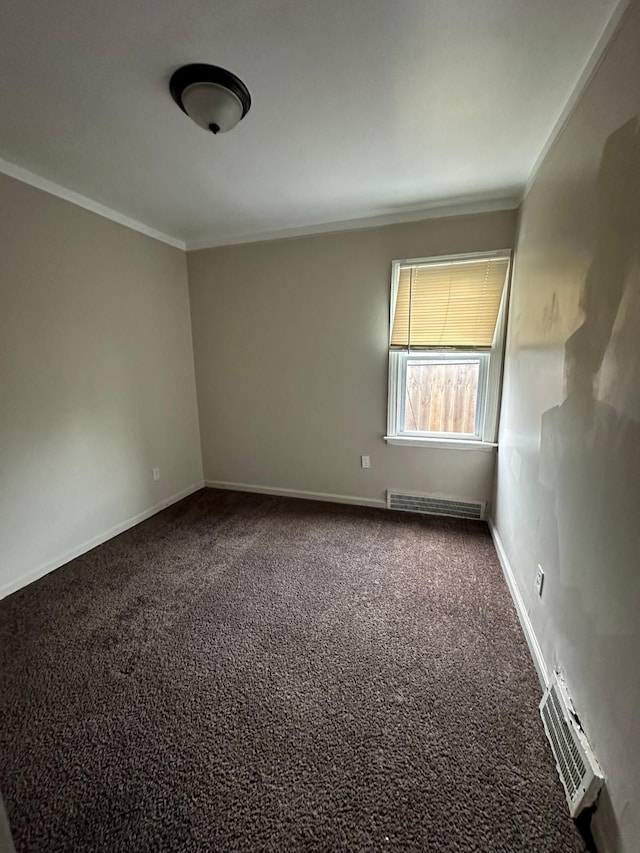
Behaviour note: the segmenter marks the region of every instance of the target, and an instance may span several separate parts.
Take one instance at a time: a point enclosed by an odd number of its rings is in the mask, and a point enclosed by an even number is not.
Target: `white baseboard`
[[[545,689],[549,684],[548,668],[521,595],[509,560],[502,541],[493,521],[491,518],[488,522],[494,544],[503,572],[509,590],[538,675],[541,684]]]
[[[368,498],[356,496],[299,490],[269,486],[241,483],[210,480],[205,480],[204,485],[211,488],[224,489],[228,490],[302,499],[379,508],[387,508],[385,499]]]
[[[43,565],[12,581],[0,588],[0,599],[4,598],[54,570],[143,521],[200,489],[204,486],[204,481],[199,481],[155,505],[133,516],[62,554]]]

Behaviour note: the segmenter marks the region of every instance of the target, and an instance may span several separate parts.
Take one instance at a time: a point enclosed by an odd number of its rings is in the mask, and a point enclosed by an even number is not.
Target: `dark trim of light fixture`
[[[182,95],[187,87],[196,83],[211,83],[226,88],[236,96],[242,105],[242,118],[246,115],[251,105],[251,98],[248,88],[235,74],[217,66],[198,63],[183,66],[175,71],[170,80],[169,86],[172,97],[182,111],[188,114],[182,102]]]

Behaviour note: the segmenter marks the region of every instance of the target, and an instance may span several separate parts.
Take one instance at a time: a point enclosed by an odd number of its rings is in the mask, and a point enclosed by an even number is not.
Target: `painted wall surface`
[[[543,163],[524,204],[517,247],[508,340],[498,469],[495,520],[548,666],[562,669],[585,729],[608,778],[607,791],[593,823],[603,850],[638,852],[640,843],[640,130],[640,4],[634,4],[573,114]],[[546,569],[543,598],[535,597],[534,580],[537,562]]]
[[[392,260],[513,247],[517,212],[505,212],[446,218],[366,230],[198,251],[188,254],[192,320],[205,479],[383,500],[388,487],[440,493],[476,500],[489,498],[493,477],[494,453],[389,446],[382,440],[386,430],[390,280]],[[371,457],[371,469],[359,467],[362,453]]]
[[[202,479],[185,257],[184,253],[5,176],[0,176],[0,487],[0,594],[21,585],[30,575],[104,533],[193,485]],[[160,467],[161,479],[152,483],[152,467]]]

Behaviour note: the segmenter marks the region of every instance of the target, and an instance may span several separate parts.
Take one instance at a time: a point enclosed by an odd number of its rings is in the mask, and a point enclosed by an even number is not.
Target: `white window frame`
[[[407,353],[403,352],[398,353],[397,368],[399,372],[398,383],[396,422],[398,436],[418,438],[442,438],[468,440],[481,440],[483,428],[486,403],[487,375],[489,363],[489,352],[447,349],[434,351],[423,351]],[[407,368],[411,363],[438,364],[455,364],[477,362],[479,366],[478,388],[476,406],[474,431],[470,433],[432,432],[407,429],[405,423],[406,412]]]
[[[497,446],[497,436],[510,282],[510,262],[500,305],[493,342],[490,348],[474,349],[467,347],[448,347],[406,351],[389,349],[389,374],[386,442],[391,445],[453,449],[493,451]],[[404,429],[406,381],[406,366],[409,360],[449,360],[464,359],[480,357],[481,364],[476,409],[476,426],[473,434],[461,434],[408,431]],[[393,325],[400,270],[402,266],[501,257],[512,258],[510,249],[492,252],[398,260],[393,262],[390,315],[389,340]]]

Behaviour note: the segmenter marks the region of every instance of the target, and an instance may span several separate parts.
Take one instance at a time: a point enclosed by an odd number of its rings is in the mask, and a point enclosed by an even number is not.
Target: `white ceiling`
[[[402,219],[439,204],[474,203],[485,206],[490,199],[517,198],[605,28],[621,3],[613,0],[173,0],[0,0],[2,31],[0,62],[0,157],[191,246],[221,244],[305,230],[321,230],[322,224],[379,217]],[[231,133],[215,137],[202,131],[179,110],[169,95],[168,80],[175,67],[191,62],[208,62],[226,67],[246,81],[254,102],[248,115]]]

